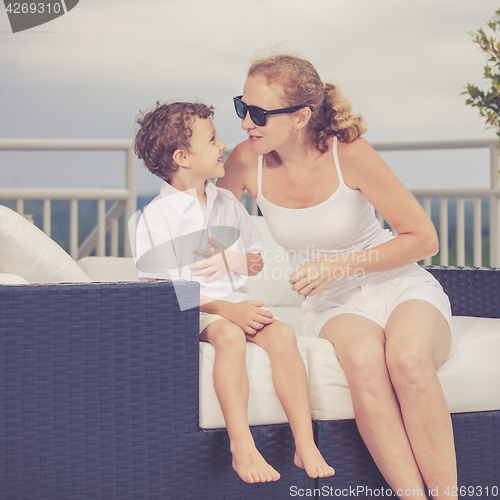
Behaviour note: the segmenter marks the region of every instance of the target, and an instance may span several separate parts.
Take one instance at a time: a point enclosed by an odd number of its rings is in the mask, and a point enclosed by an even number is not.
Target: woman
[[[287,249],[298,270],[290,278],[292,289],[307,297],[303,305],[303,329],[305,334],[328,339],[334,346],[349,384],[357,425],[361,435],[377,465],[391,487],[402,498],[426,498],[422,491],[432,490],[435,498],[447,498],[457,483],[455,452],[450,415],[436,371],[446,358],[451,346],[451,313],[448,299],[437,281],[415,263],[438,252],[438,240],[433,224],[418,203],[361,135],[365,130],[361,116],[351,112],[351,106],[334,85],[324,84],[311,63],[293,56],[278,55],[254,62],[250,67],[242,96],[234,98],[236,110],[249,137],[234,149],[225,164],[226,174],[216,184],[230,190],[239,199],[245,189],[255,198],[276,241]],[[397,233],[396,237],[377,222],[373,206]]]

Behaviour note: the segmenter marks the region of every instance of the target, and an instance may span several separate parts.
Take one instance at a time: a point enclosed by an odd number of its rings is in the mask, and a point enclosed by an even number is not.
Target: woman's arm
[[[360,189],[374,207],[397,233],[395,238],[372,249],[342,255],[335,258],[324,258],[309,262],[290,277],[293,289],[304,295],[313,295],[324,289],[340,277],[350,274],[384,271],[400,268],[436,254],[439,249],[439,242],[434,225],[416,199],[391,171],[383,160],[363,138],[359,138],[351,143],[339,143],[339,159],[346,184],[353,189]]]
[[[392,240],[378,247],[379,257],[373,262],[368,261],[369,268],[368,272],[398,268],[434,255],[439,251],[439,242],[434,225],[419,203],[406,187],[400,182],[386,164],[365,139],[360,138],[350,143],[344,143],[339,152],[339,163],[344,167],[350,187],[361,190],[368,200],[396,232],[398,236]],[[362,256],[366,256],[366,252],[362,252]]]

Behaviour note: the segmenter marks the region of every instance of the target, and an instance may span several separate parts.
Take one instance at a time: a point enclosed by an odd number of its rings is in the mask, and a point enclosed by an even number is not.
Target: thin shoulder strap
[[[345,184],[342,173],[340,167],[339,159],[338,158],[338,150],[337,148],[338,144],[338,140],[337,136],[334,136],[333,144],[332,149],[333,151],[334,161],[337,173],[339,180],[339,184],[341,184],[345,185]]]
[[[262,177],[263,159],[263,155],[258,156],[258,177],[257,192],[257,196],[259,196],[262,192]]]

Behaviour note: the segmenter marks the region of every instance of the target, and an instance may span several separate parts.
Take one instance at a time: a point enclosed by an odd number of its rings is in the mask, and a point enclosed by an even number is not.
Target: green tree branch
[[[483,78],[489,82],[490,88],[484,91],[476,86],[469,84],[465,87],[466,91],[462,93],[469,96],[466,100],[466,104],[478,108],[480,115],[485,118],[487,128],[494,128],[498,137],[500,137],[500,31],[500,9],[496,11],[495,15],[486,25],[493,31],[493,35],[488,37],[482,28],[469,33],[474,43],[478,44],[482,51],[486,54],[488,63],[485,66]]]

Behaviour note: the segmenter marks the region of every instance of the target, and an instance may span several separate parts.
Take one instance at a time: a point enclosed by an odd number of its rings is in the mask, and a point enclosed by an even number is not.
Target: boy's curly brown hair
[[[161,104],[157,102],[155,108],[149,112],[140,114],[135,121],[140,127],[136,135],[134,143],[134,150],[139,159],[143,160],[144,165],[150,172],[170,183],[172,174],[178,170],[179,166],[173,159],[174,152],[179,149],[189,151],[192,127],[196,119],[214,117],[214,108],[201,103],[179,102],[173,102]]]

